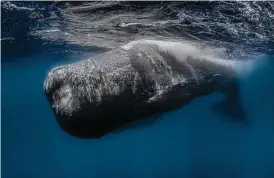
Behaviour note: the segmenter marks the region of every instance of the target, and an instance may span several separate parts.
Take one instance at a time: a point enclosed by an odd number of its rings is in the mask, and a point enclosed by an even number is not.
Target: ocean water
[[[85,177],[193,177],[223,177],[272,178],[274,166],[274,98],[273,94],[274,88],[274,58],[263,58],[255,71],[246,79],[241,82],[241,103],[247,115],[247,121],[239,122],[212,110],[212,106],[224,97],[220,94],[216,93],[196,99],[188,105],[177,110],[162,114],[156,121],[128,129],[122,129],[99,139],[84,140],[71,137],[59,128],[44,94],[43,83],[48,70],[57,65],[73,62],[95,54],[96,50],[91,50],[81,53],[70,55],[48,53],[44,51],[22,55],[6,54],[2,55],[2,131],[2,176],[7,178],[28,177],[62,177],[66,178]]]
[[[2,160],[1,169],[3,178],[56,178],[100,178],[104,177],[125,178],[131,177],[160,178],[172,177],[178,178],[274,178],[274,71],[273,42],[274,4],[269,2],[235,2],[193,3],[189,2],[179,3],[142,3],[102,2],[71,3],[1,2],[2,35],[1,40],[1,136]],[[135,39],[143,38],[145,36],[194,40],[222,48],[228,48],[228,57],[239,58],[247,57],[256,58],[255,68],[245,79],[240,80],[240,102],[246,114],[246,120],[238,120],[214,109],[215,105],[224,99],[224,95],[215,93],[195,99],[190,103],[176,110],[160,114],[154,121],[142,122],[129,127],[124,127],[99,139],[78,139],[67,134],[59,128],[43,90],[43,82],[49,70],[58,65],[75,62],[86,58]]]

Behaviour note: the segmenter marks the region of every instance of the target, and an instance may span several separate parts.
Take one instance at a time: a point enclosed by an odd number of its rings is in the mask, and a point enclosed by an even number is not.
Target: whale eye
[[[65,91],[61,92],[60,97],[59,95],[60,99],[60,104],[64,106],[68,104],[70,101],[72,97],[71,92],[72,91],[68,88],[66,88]]]
[[[55,91],[52,96],[53,107],[56,111],[58,113],[62,113],[68,111],[66,110],[70,110],[72,103],[72,90],[70,86],[69,85],[65,85]]]

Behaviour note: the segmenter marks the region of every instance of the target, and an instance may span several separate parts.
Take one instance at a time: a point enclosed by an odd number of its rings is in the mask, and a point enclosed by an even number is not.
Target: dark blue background
[[[82,53],[52,53],[45,50],[22,55],[13,53],[2,53],[2,130],[2,177],[7,178],[37,178],[56,177],[60,178],[97,177],[193,177],[221,177],[274,178],[274,98],[273,94],[274,88],[274,59],[263,57],[258,65],[258,69],[251,74],[248,79],[241,81],[241,102],[247,114],[247,122],[238,122],[213,110],[212,105],[221,100],[224,96],[216,93],[197,99],[180,109],[161,115],[156,121],[149,124],[142,124],[133,128],[124,129],[110,134],[100,139],[90,140],[83,140],[74,138],[63,132],[58,126],[43,91],[43,82],[49,69],[57,65],[73,62],[94,54],[96,51],[89,50]],[[59,51],[66,51],[61,47]]]

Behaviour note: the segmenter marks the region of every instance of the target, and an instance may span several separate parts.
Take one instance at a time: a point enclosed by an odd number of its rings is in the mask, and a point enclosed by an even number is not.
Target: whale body
[[[209,94],[215,91],[219,91],[236,98],[237,96],[237,61],[222,58],[222,56],[209,50],[204,49],[194,44],[174,41],[146,40],[138,40],[104,53],[98,55],[90,59],[86,59],[75,63],[56,67],[49,72],[44,83],[44,90],[55,114],[57,120],[61,128],[71,135],[82,138],[87,138],[100,137],[122,126],[127,123],[181,107],[197,97]]]

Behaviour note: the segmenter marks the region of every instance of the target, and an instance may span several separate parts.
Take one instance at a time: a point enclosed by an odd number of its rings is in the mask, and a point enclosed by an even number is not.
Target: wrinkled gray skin
[[[102,54],[90,59],[85,60],[72,64],[62,66],[52,69],[49,73],[44,84],[45,92],[56,116],[58,123],[65,131],[74,136],[84,138],[100,137],[116,128],[123,126],[124,124],[135,120],[171,110],[182,106],[196,97],[211,93],[214,91],[234,91],[236,79],[236,73],[233,66],[233,61],[224,60],[209,52],[204,51],[193,45],[175,42],[171,42],[146,40],[132,42],[126,45]]]

